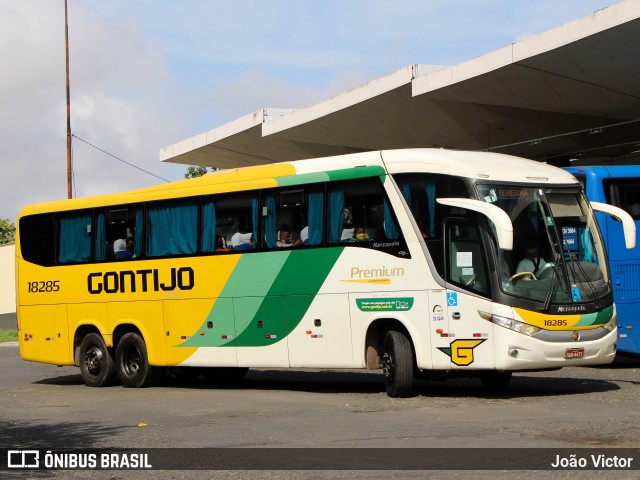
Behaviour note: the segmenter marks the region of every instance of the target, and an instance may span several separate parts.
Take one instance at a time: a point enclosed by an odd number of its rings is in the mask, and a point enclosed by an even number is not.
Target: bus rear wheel
[[[155,369],[149,365],[146,345],[142,337],[138,333],[131,332],[124,335],[119,342],[116,349],[116,365],[118,376],[122,382],[127,387],[138,388],[142,388],[150,386],[154,383],[155,377]]]
[[[387,394],[391,397],[407,397],[411,396],[413,388],[414,366],[412,350],[411,344],[406,335],[398,331],[391,330],[386,335],[384,339],[382,360]]]
[[[94,387],[102,387],[112,384],[116,377],[114,360],[101,335],[97,333],[90,333],[84,336],[80,346],[80,368],[82,379],[87,386]]]

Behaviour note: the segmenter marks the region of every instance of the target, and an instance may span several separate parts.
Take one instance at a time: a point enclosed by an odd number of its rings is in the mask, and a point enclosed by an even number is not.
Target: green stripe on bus
[[[305,174],[277,177],[275,179],[280,187],[284,187],[332,181],[336,181],[363,178],[380,176],[384,182],[386,176],[386,172],[382,166],[365,166],[326,172],[311,173]]]
[[[345,247],[337,248],[288,250],[258,254],[246,254],[241,258],[203,324],[189,339],[179,345],[184,347],[225,346],[263,346],[275,343],[286,337],[300,322]]]
[[[236,334],[236,324],[235,319],[238,314],[253,317],[261,304],[250,299],[255,298],[262,299],[268,292],[270,287],[275,280],[290,254],[290,250],[261,254],[243,254],[234,269],[204,322],[197,330],[206,334],[204,335],[193,334],[191,338],[179,345],[184,347],[215,346],[222,346],[232,341]],[[238,307],[239,301],[231,301],[242,297],[250,298],[242,306]],[[236,313],[237,308],[240,308],[240,312]],[[208,327],[210,321],[212,328]]]
[[[347,169],[332,171],[328,172],[328,175],[331,181],[345,180],[379,176],[384,176],[386,173],[382,166],[364,166],[362,167],[358,167]]]
[[[311,173],[305,174],[280,177],[275,178],[279,186],[284,187],[316,183],[321,183],[329,181],[330,179],[328,174],[323,172],[318,173]]]
[[[613,305],[608,306],[601,311],[593,313],[585,314],[581,315],[579,322],[575,326],[603,325],[609,322],[612,318],[614,309]]]
[[[268,295],[262,301],[259,308],[253,317],[236,318],[237,337],[226,346],[250,346],[254,347],[274,344],[287,337],[296,327],[300,323],[312,302],[345,247],[323,249],[293,250],[269,290]]]

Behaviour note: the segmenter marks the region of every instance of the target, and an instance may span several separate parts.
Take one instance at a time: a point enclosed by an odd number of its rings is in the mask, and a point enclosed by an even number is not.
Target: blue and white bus
[[[600,213],[595,213],[607,249],[612,279],[614,298],[618,315],[618,352],[640,355],[640,246],[630,249],[626,248],[624,234],[621,222],[615,221],[611,216]],[[640,165],[626,165],[624,166],[596,166],[567,168],[581,183],[590,202],[601,202],[621,208],[631,215],[638,229],[640,218]]]

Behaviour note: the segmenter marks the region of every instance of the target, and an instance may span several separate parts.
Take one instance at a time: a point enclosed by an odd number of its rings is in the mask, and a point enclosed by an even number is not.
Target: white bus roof
[[[132,191],[30,205],[21,211],[20,216],[47,211],[59,211],[171,198],[277,187],[284,178],[292,177],[284,182],[289,185],[296,185],[295,175],[319,174],[310,181],[327,181],[330,177],[323,174],[342,170],[341,178],[359,178],[358,169],[364,167],[379,167],[378,173],[383,174],[385,169],[391,174],[407,172],[444,174],[481,180],[543,184],[579,184],[573,175],[561,169],[531,160],[496,153],[459,151],[442,149],[400,149],[360,153],[261,165],[217,171],[200,177],[161,184]],[[308,178],[299,182],[308,183]],[[367,175],[377,174],[368,171]]]

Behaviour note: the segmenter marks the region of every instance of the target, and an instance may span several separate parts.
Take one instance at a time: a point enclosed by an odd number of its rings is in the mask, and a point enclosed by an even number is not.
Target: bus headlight
[[[517,320],[481,311],[478,311],[479,315],[484,319],[497,325],[525,335],[532,336],[538,333],[542,329]]]
[[[614,314],[611,319],[610,321],[603,325],[602,326],[602,327],[611,332],[612,331],[617,327],[617,316],[618,315]]]

